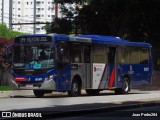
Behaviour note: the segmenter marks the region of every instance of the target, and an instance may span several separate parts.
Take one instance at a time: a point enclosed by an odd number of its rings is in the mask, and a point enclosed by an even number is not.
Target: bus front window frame
[[[14,45],[13,48],[13,62],[12,66],[14,69],[43,69],[53,67],[55,66],[54,60],[55,56],[54,53],[54,49],[52,45],[48,44],[42,44],[38,43],[40,44],[35,44],[29,45],[31,44],[26,44]],[[41,51],[42,53],[43,49],[41,49],[41,45],[42,46],[46,47],[46,49],[50,48],[50,52],[48,49],[47,55],[48,55],[50,56],[46,59],[39,59],[40,53]],[[32,68],[30,67],[26,67],[28,66],[32,66],[33,64],[33,67]],[[17,49],[20,49],[18,50],[16,50],[16,49],[17,46]],[[19,57],[19,61],[18,59]],[[16,60],[17,58],[17,62]],[[26,58],[27,57],[29,58]]]

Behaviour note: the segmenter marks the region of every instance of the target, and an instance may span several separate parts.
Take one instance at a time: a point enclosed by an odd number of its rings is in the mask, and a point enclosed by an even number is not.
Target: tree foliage
[[[20,32],[14,31],[8,28],[5,24],[1,24],[0,27],[0,38],[6,38],[4,39],[9,40],[13,38],[18,35],[25,34]]]
[[[14,37],[18,35],[25,34],[23,33],[14,31],[8,28],[7,27],[5,24],[1,24],[0,27],[0,69],[5,68],[7,68],[9,65],[6,61],[5,55],[6,51],[6,46],[10,45],[11,43],[12,45],[13,39]],[[0,78],[1,80],[1,75]]]
[[[154,42],[153,39],[159,39],[159,35],[158,35],[160,28],[160,16],[159,12],[160,8],[160,1],[158,0],[144,0],[146,1],[138,0],[90,0],[89,4],[84,6],[79,12],[79,21],[81,32],[86,33],[101,34],[108,35],[112,35],[116,36],[125,37],[133,41],[145,41]]]
[[[106,35],[112,35],[117,36],[124,37],[131,40],[138,41],[150,41],[153,39],[159,39],[159,35],[158,35],[160,27],[160,16],[159,12],[160,8],[160,1],[158,0],[104,0],[56,0],[60,5],[61,3],[61,11],[63,19],[61,18],[58,20],[53,20],[52,24],[56,24],[51,26],[62,26],[57,24],[64,24],[63,21],[67,21],[71,27],[75,26],[75,21],[78,26],[80,30],[81,33],[101,34]],[[72,5],[65,6],[65,3],[70,4]],[[68,25],[66,26],[67,30],[70,30],[72,29],[67,29]],[[59,22],[62,20],[63,22]],[[62,27],[58,27],[59,29]],[[72,31],[69,31],[66,33],[70,32]],[[70,23],[71,21],[72,25]]]
[[[49,22],[48,21],[44,27],[43,27],[46,31],[47,34],[51,32],[51,26]]]
[[[4,24],[1,24],[0,27],[0,85],[8,85],[8,84],[7,80],[2,76],[5,76],[6,75],[5,71],[9,71],[10,67],[10,63],[7,61],[6,56],[6,49],[7,51],[6,46],[7,46],[11,44],[12,44],[13,40],[14,37],[18,35],[25,34],[20,32],[19,32],[11,30],[12,29],[6,28],[8,27]],[[6,77],[8,77],[7,75]]]
[[[68,20],[64,18],[54,18],[56,19],[52,22],[51,27],[51,32],[54,33],[65,34],[69,34],[69,33],[72,29],[70,20]]]
[[[127,3],[128,5],[128,0],[91,0],[90,4],[87,5],[82,8],[79,13],[79,20],[80,26],[82,26],[81,30],[83,31],[81,32],[86,32],[90,33],[99,34],[117,35],[119,36],[121,35],[120,31],[126,27],[123,24],[124,20],[128,19],[127,18],[126,16],[128,13],[127,9],[128,9]],[[121,28],[120,26],[121,24]],[[84,26],[85,25],[87,26]]]
[[[49,26],[48,23],[45,27],[46,31],[46,33],[56,33],[54,32],[58,33],[67,34],[74,32],[72,31],[75,31],[76,21],[77,20],[76,17],[78,15],[78,11],[80,10],[79,8],[83,6],[85,4],[91,0],[55,0],[55,2],[61,4],[59,5],[61,10],[60,13],[62,14],[62,18],[60,15],[60,18],[55,18]],[[50,26],[50,29],[47,28]]]

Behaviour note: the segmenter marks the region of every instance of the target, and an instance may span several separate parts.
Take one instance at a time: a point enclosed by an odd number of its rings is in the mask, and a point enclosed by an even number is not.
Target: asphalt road
[[[156,106],[152,107],[148,107],[140,108],[125,110],[120,110],[112,112],[113,111],[108,112],[104,112],[94,113],[95,114],[91,113],[86,114],[88,115],[84,115],[78,116],[79,115],[72,117],[66,117],[56,118],[56,120],[83,120],[81,119],[86,120],[118,120],[116,119],[121,120],[159,120],[160,118],[160,106]],[[48,120],[50,120],[49,118]]]
[[[106,91],[102,92],[100,95],[96,96],[88,96],[84,94],[79,97],[68,97],[67,94],[63,93],[56,93],[48,94],[43,98],[35,98],[32,91],[16,91],[12,92],[0,93],[0,111],[24,112],[28,111],[33,112],[42,112],[45,117],[48,116],[57,118],[58,117],[63,115],[64,116],[68,115],[69,116],[81,114],[84,115],[89,113],[90,114],[99,112],[103,113],[118,110],[124,110],[134,108],[150,107],[155,106],[159,106],[160,104],[160,90],[148,91],[132,90],[129,94],[123,95],[115,95],[114,92]]]
[[[107,92],[109,91],[100,94],[99,96],[86,96],[85,94],[79,97],[69,97],[65,94],[49,94],[47,95],[43,98],[35,98],[33,94],[31,91],[32,94],[28,94],[26,95],[25,91],[20,91],[18,96],[18,92],[14,95],[13,93],[11,97],[10,96],[3,98],[0,99],[0,109],[1,111],[14,110],[25,110],[29,109],[34,110],[42,110],[46,111],[54,110],[54,108],[58,109],[55,111],[59,111],[58,107],[70,106],[75,105],[84,106],[84,107],[78,107],[82,109],[82,108],[86,109],[85,105],[94,107],[95,106],[100,105],[100,108],[109,104],[118,105],[124,104],[128,102],[132,103],[156,100],[160,100],[160,91],[139,91],[133,90],[130,94],[124,95],[115,95],[114,92]],[[61,109],[64,111],[65,111],[65,109]],[[67,110],[69,110],[68,107]]]

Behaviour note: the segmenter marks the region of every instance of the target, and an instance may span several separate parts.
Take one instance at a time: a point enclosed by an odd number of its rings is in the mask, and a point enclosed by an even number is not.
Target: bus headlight
[[[47,78],[50,79],[51,79],[55,76],[53,75],[51,75]]]
[[[53,79],[54,75],[49,75],[49,76],[45,78],[45,81],[52,79]]]

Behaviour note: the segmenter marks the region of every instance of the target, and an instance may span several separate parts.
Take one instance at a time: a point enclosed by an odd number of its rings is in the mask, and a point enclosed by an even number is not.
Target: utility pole
[[[36,0],[34,0],[34,14],[33,12],[34,18],[34,23],[36,23]],[[33,34],[36,34],[36,24],[33,24]]]
[[[12,13],[13,5],[12,7],[13,3],[13,0],[9,0],[9,28],[12,29]]]
[[[4,0],[2,0],[2,25],[4,22]]]
[[[55,2],[55,17],[58,18],[58,2]]]

